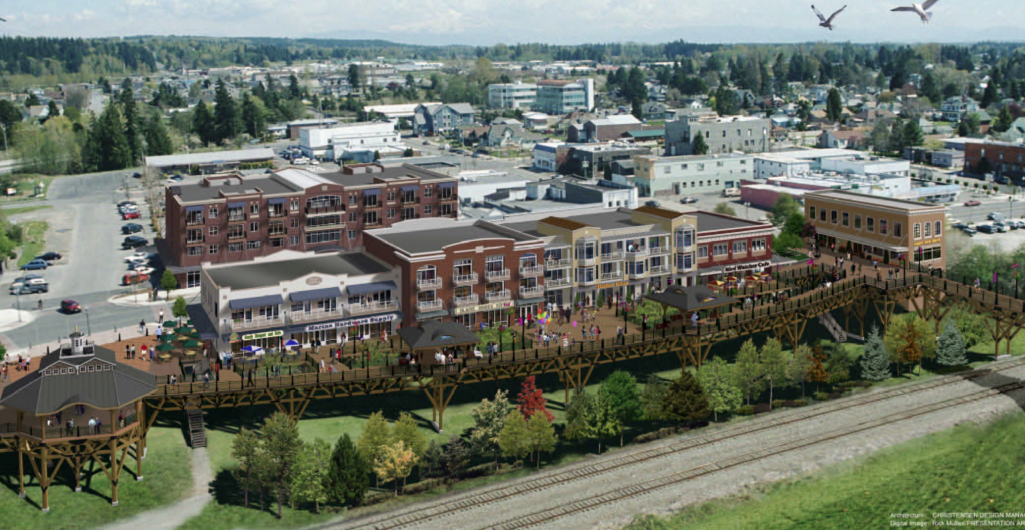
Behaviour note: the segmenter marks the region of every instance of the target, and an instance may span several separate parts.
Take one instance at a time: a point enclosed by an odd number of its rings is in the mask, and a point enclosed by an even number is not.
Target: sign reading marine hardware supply
[[[771,261],[761,261],[757,262],[723,266],[723,273],[730,273],[765,268],[771,265]]]
[[[371,316],[343,321],[314,324],[305,327],[304,331],[308,332],[360,326],[393,321],[397,319],[397,313],[390,313],[388,314]]]
[[[474,306],[456,308],[452,311],[454,315],[458,315],[508,308],[513,306],[513,301],[502,301],[504,302],[499,302]]]
[[[242,336],[242,340],[245,341],[255,340],[267,338],[281,337],[283,334],[283,330],[277,330],[271,331],[245,335]]]

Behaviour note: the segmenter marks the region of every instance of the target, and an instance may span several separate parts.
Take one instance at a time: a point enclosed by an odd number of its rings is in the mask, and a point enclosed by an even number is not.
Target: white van
[[[724,197],[735,197],[740,195],[740,188],[727,188],[723,190],[722,195]]]

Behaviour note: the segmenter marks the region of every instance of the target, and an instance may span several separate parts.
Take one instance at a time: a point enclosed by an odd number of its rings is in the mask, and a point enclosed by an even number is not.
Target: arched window
[[[307,199],[306,206],[308,209],[313,208],[324,208],[340,206],[342,203],[340,196],[334,195],[330,195],[328,196],[318,196]]]

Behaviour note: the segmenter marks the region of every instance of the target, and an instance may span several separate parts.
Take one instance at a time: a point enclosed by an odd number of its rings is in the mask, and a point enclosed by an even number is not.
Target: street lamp
[[[749,210],[750,202],[744,202],[745,210],[745,218],[749,218]]]
[[[83,308],[87,321],[87,332],[90,337],[91,335],[91,327],[89,317],[89,312],[87,307]]]

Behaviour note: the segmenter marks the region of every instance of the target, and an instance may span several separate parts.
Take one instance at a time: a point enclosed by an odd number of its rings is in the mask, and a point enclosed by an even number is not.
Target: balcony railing
[[[364,222],[364,226],[369,228],[370,227],[375,227],[382,226],[382,220],[378,219],[374,220],[365,220]]]
[[[628,275],[630,279],[639,279],[643,278],[647,276],[647,272],[646,270],[643,270],[639,271],[629,272]]]
[[[546,270],[550,270],[570,268],[571,266],[571,259],[562,259],[556,260],[552,259],[544,262],[545,264]]]
[[[268,211],[268,217],[271,218],[279,218],[284,217],[287,215],[287,211],[283,209],[279,210],[272,210]]]
[[[649,254],[653,256],[666,255],[670,254],[670,247],[653,247],[649,249]]]
[[[668,274],[670,271],[670,265],[661,265],[659,266],[653,266],[649,268],[649,272],[653,275],[660,274]]]
[[[618,272],[601,273],[600,278],[603,281],[609,281],[620,280],[624,277],[622,271],[616,271]]]
[[[435,311],[444,309],[444,304],[443,300],[433,300],[429,301],[419,301],[417,304],[418,311],[422,313],[425,312]]]
[[[624,255],[622,251],[614,251],[607,253],[603,253],[601,256],[602,261],[620,260],[623,259]]]
[[[555,279],[546,279],[545,283],[545,287],[550,289],[553,288],[560,288],[569,286],[571,282],[570,278],[566,277]]]
[[[442,288],[443,280],[439,277],[428,279],[423,279],[417,280],[417,286],[419,290],[426,290]]]
[[[268,230],[268,236],[283,236],[287,233],[286,232],[285,228],[281,227],[282,228],[273,228]]]
[[[279,316],[275,317],[255,317],[251,319],[235,320],[230,321],[230,327],[232,331],[240,331],[263,328],[270,327],[281,326],[284,324],[283,319]]]
[[[626,258],[641,258],[649,256],[649,249],[646,247],[643,248],[636,248],[632,251],[628,250],[626,253]]]
[[[519,287],[519,296],[522,298],[530,298],[542,296],[544,295],[544,286],[537,286],[533,287]]]
[[[537,277],[542,276],[544,272],[544,268],[539,265],[535,265],[531,266],[524,266],[519,269],[519,275],[522,277]]]
[[[235,213],[229,212],[227,218],[228,222],[237,222],[244,221],[246,218],[244,213]]]
[[[246,235],[244,232],[240,233],[235,233],[229,232],[227,235],[227,239],[230,240],[234,240],[245,239]]]
[[[589,257],[585,257],[582,253],[578,253],[576,259],[579,264],[589,265],[593,265],[597,257],[596,255]]]
[[[420,198],[418,197],[402,197],[401,202],[402,205],[417,204],[421,203],[420,202]]]
[[[443,202],[457,201],[458,200],[458,196],[454,194],[449,194],[451,195],[444,195],[440,196],[440,201]]]
[[[333,213],[345,212],[345,206],[342,204],[338,204],[333,206],[309,207],[305,207],[305,213],[308,215],[324,214]]]
[[[204,224],[204,217],[186,217],[186,226],[200,225]]]
[[[480,297],[476,294],[471,294],[471,295],[459,297],[458,296],[453,298],[453,304],[458,307],[477,305]]]
[[[464,275],[457,275],[453,276],[453,281],[455,285],[470,285],[478,283],[478,273],[471,273]]]
[[[489,270],[485,271],[485,279],[489,281],[496,280],[508,280],[511,276],[511,271],[507,268],[502,269],[494,270]]]
[[[204,236],[201,236],[197,237],[191,237],[187,238],[186,243],[189,244],[198,244],[203,243],[205,242],[205,238]]]
[[[595,277],[588,279],[587,280],[585,276],[585,279],[580,280],[579,279],[577,283],[581,285],[589,285],[597,283],[597,278]]]
[[[505,289],[500,291],[494,291],[486,293],[486,297],[487,301],[492,302],[510,300],[512,295],[509,289]]]
[[[292,323],[306,323],[341,318],[343,315],[343,311],[339,308],[327,310],[315,310],[307,312],[301,312],[293,311],[287,316]]]
[[[365,304],[349,305],[346,311],[348,315],[353,316],[389,311],[398,310],[398,300],[390,300],[388,301],[371,302]]]

